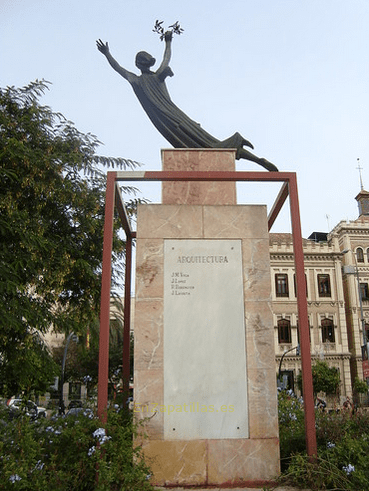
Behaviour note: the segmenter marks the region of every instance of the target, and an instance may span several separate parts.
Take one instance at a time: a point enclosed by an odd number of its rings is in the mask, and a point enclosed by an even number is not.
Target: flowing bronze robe
[[[239,153],[243,145],[253,146],[248,142],[238,133],[223,141],[219,140],[208,133],[197,123],[190,118],[172,102],[165,81],[166,77],[174,74],[168,65],[161,71],[154,72],[148,71],[132,78],[130,82],[135,93],[145,111],[154,125],[158,130],[174,148],[237,148],[237,154],[236,158],[240,158]]]

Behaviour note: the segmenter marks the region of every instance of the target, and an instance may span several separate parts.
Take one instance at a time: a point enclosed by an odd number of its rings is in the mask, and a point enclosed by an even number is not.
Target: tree
[[[315,395],[320,392],[324,392],[330,395],[337,394],[339,389],[340,383],[340,374],[338,369],[334,367],[330,367],[327,363],[323,361],[317,360],[312,367],[313,389]],[[300,373],[297,380],[300,391],[302,387],[302,377]]]
[[[0,176],[2,185],[0,192],[0,369],[0,394],[7,395],[32,389],[42,391],[48,382],[40,383],[45,378],[52,380],[54,374],[48,353],[33,333],[45,333],[52,326],[57,331],[83,333],[98,316],[100,292],[105,190],[105,177],[104,167],[135,168],[138,164],[129,160],[98,156],[95,152],[100,143],[93,134],[82,134],[62,115],[39,103],[39,99],[49,86],[45,81],[36,81],[23,88],[8,87],[0,90]],[[117,284],[119,264],[124,258],[125,243],[115,230],[114,251],[113,284]],[[126,204],[129,211],[134,210],[137,200],[132,199]],[[135,188],[125,188],[124,192],[133,193]],[[22,360],[28,371],[21,370]]]
[[[361,379],[357,376],[356,375],[354,382],[353,389],[354,393],[355,401],[360,403],[361,404],[364,397],[364,395],[368,396],[368,386],[366,381]]]
[[[356,376],[354,381],[354,385],[353,388],[355,393],[358,394],[367,394],[368,392],[368,386],[366,382],[367,381],[362,380],[358,377]]]
[[[99,338],[99,323],[97,319],[96,321],[90,324],[88,333],[80,337],[78,343],[71,343],[68,349],[65,370],[64,382],[69,381],[79,382],[84,384],[91,388],[96,387],[98,380]],[[109,335],[109,382],[111,386],[119,387],[122,381],[122,369],[123,351],[125,347],[123,342],[124,310],[122,299],[117,296],[113,296],[111,302],[111,313]],[[64,346],[54,349],[53,356],[58,365],[61,365],[64,351]],[[133,336],[131,333],[130,346],[130,373],[133,377]]]

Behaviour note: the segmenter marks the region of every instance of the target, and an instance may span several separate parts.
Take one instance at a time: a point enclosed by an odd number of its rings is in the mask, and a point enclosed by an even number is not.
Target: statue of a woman
[[[166,77],[174,75],[169,65],[171,54],[172,32],[168,31],[164,34],[165,44],[165,50],[162,62],[157,71],[153,72],[149,69],[157,62],[150,54],[142,51],[136,55],[136,65],[141,71],[140,77],[120,66],[110,53],[108,44],[98,40],[97,45],[98,50],[105,55],[112,68],[130,83],[142,106],[152,122],[162,135],[176,148],[237,148],[236,158],[249,160],[255,162],[270,171],[279,171],[274,165],[265,159],[257,157],[242,147],[245,145],[253,148],[252,144],[246,140],[238,133],[223,141],[217,139],[208,133],[197,123],[191,119],[173,103],[168,92],[165,81]]]

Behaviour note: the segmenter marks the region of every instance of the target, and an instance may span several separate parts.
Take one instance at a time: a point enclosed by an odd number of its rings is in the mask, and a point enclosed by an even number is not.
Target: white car
[[[12,416],[16,416],[22,409],[27,413],[25,414],[32,419],[36,419],[46,417],[47,413],[46,412],[46,408],[38,407],[34,402],[29,400],[27,401],[22,401],[22,399],[10,399],[7,404],[12,414]]]

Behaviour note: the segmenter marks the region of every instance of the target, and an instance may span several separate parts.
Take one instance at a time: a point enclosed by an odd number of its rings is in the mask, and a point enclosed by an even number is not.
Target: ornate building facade
[[[341,404],[347,396],[351,397],[355,376],[363,380],[362,351],[365,331],[369,334],[369,193],[362,190],[356,198],[359,204],[359,217],[353,221],[340,221],[330,233],[314,233],[303,241],[312,363],[318,359],[326,361],[330,367],[334,367],[339,370],[341,381],[340,390]],[[297,390],[296,381],[301,368],[301,358],[298,351],[299,342],[293,247],[291,234],[272,234],[270,236],[270,254],[272,289],[272,305],[274,319],[275,337],[276,369],[290,388]]]

